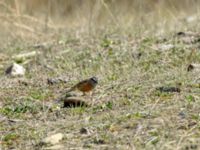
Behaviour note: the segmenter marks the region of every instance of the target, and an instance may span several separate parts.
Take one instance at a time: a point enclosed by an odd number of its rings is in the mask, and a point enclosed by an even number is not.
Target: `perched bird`
[[[95,77],[91,77],[91,78],[81,81],[67,91],[67,93],[68,93],[77,89],[82,92],[83,92],[84,95],[86,92],[90,92],[91,91],[95,88],[98,83],[98,79]]]

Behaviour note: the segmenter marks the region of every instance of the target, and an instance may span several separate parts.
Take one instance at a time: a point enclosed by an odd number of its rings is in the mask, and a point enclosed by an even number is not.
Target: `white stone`
[[[6,74],[13,76],[24,76],[25,74],[26,69],[22,66],[18,64],[15,63],[14,62],[11,66],[6,69]]]
[[[54,145],[59,143],[59,141],[63,139],[63,134],[62,133],[58,133],[47,137],[45,139],[44,138],[42,142],[46,144],[50,144]]]
[[[198,19],[197,16],[190,16],[186,18],[186,22],[189,23],[191,23],[197,20]]]
[[[175,45],[169,44],[160,44],[162,45],[158,45],[158,49],[162,50],[163,51],[169,50],[175,47],[173,46]]]

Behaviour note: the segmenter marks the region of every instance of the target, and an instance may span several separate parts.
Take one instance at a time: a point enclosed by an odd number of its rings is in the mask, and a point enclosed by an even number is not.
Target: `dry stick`
[[[174,4],[174,2],[170,1],[168,1],[170,6],[171,10],[167,9],[167,13],[168,11],[169,13],[172,17],[174,20],[175,21],[179,20],[178,19],[177,15],[176,15],[179,10],[178,10]],[[190,4],[191,4],[191,3],[190,2]]]
[[[189,55],[187,55],[189,56],[185,58],[188,60],[189,64],[191,64],[194,60],[195,57],[197,53],[197,50],[196,49],[192,49]]]
[[[19,16],[20,14],[20,10],[18,0],[15,0],[16,12]]]
[[[32,52],[28,52],[16,55],[12,56],[12,58],[16,59],[29,58],[33,57],[42,53],[38,51],[30,51]]]
[[[1,12],[0,17],[5,18],[19,18],[19,17],[23,19],[26,19],[33,22],[38,24],[45,25],[45,22],[41,21],[38,19],[34,17],[27,15],[24,14],[20,15],[12,14],[2,13]],[[48,28],[56,29],[56,27],[51,24],[48,24]]]
[[[160,100],[160,99],[159,97],[157,101],[156,99],[156,101],[149,111],[149,114],[151,114],[151,113],[155,108]]]
[[[11,13],[15,13],[15,10],[7,5],[6,3],[2,2],[0,2],[0,6],[1,5],[11,12]]]
[[[101,2],[106,9],[110,15],[115,24],[119,27],[120,27],[120,26],[115,16],[113,15],[108,6],[104,1],[105,0],[101,0]]]
[[[18,0],[15,0],[16,13],[19,17],[21,13],[20,10],[20,6],[18,2]],[[19,25],[20,24],[22,24],[21,18],[18,18]],[[23,32],[21,30],[20,33],[21,37],[23,37]]]
[[[17,27],[19,27],[33,33],[36,33],[33,28],[31,28],[25,25],[17,23],[15,23],[13,24]],[[39,33],[38,32],[38,34],[39,34]]]
[[[97,11],[93,12],[93,18],[96,19],[99,15],[99,13],[101,9],[102,4],[101,6],[100,1],[96,1],[95,5],[94,6],[94,10],[95,10]]]
[[[94,5],[92,5],[92,7],[90,3],[90,9],[89,22],[89,31],[88,29],[90,35],[92,33],[91,30],[92,27],[95,27],[95,25],[91,23],[93,23],[93,21],[96,21],[99,15],[100,9],[101,11],[101,6],[103,6],[99,3],[102,3],[100,1],[96,1]]]
[[[92,6],[91,2],[89,8],[89,14],[90,12],[89,16],[89,20],[88,18],[89,22],[88,25],[89,23],[88,28],[89,26],[88,31],[90,36],[91,34],[92,27],[93,13],[94,9],[92,8],[95,6]]]
[[[47,5],[48,5],[45,18],[45,26],[44,29],[46,33],[48,29],[49,15],[51,7],[51,5],[52,1],[50,0],[48,0]]]
[[[31,28],[22,24],[17,23],[13,21],[13,20],[1,15],[0,16],[0,17],[4,19],[4,21],[6,21],[13,24],[14,25],[18,27],[24,28],[25,29],[31,32],[36,32]]]
[[[32,28],[23,24],[18,23],[14,22],[11,18],[10,20],[9,18],[2,15],[0,15],[0,17],[4,19],[4,21],[6,21],[12,24],[17,27],[21,28],[35,34],[42,35],[41,33],[37,32]]]
[[[195,126],[188,131],[182,136],[180,138],[178,142],[177,147],[176,149],[180,149],[180,145],[181,145],[184,139],[185,138],[195,133],[192,132],[193,130],[194,129],[198,126]]]
[[[7,9],[11,14],[4,13],[2,14],[1,12],[0,17],[1,17],[5,19],[9,22],[13,24],[14,26],[19,27],[32,33],[36,34],[41,35],[41,33],[36,32],[34,29],[28,26],[24,25],[21,21],[22,17],[26,19],[28,19],[37,23],[44,24],[47,29],[47,26],[51,28],[55,29],[55,27],[51,25],[48,24],[49,20],[48,18],[48,22],[42,22],[35,18],[27,15],[21,15],[20,11],[20,7],[18,6],[20,6],[18,0],[15,0],[15,3],[16,9],[14,9],[10,7],[5,3],[4,2],[0,2],[0,6],[1,5]],[[18,20],[18,24],[17,22],[12,20],[13,19],[8,19],[7,17],[11,18],[12,17],[16,18]],[[22,36],[25,34],[21,31],[20,34]]]
[[[29,27],[25,25],[14,22],[13,21],[13,20],[6,18],[5,18],[7,22],[9,22],[13,24],[15,26],[28,31],[35,34],[39,35],[43,35],[41,33],[37,32],[32,28]]]

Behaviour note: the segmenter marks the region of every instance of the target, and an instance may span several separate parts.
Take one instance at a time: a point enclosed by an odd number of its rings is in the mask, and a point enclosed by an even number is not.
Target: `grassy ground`
[[[164,149],[200,149],[199,138],[200,134],[199,113],[200,107],[198,79],[199,75],[198,71],[187,72],[187,68],[190,63],[200,63],[199,45],[200,46],[198,31],[194,31],[194,35],[178,35],[174,32],[158,36],[144,32],[138,35],[131,31],[125,34],[117,30],[102,29],[101,31],[90,35],[84,32],[80,33],[73,31],[61,34],[58,36],[48,39],[48,42],[36,47],[34,42],[12,41],[2,48],[0,55],[1,68],[0,89],[0,143],[1,149],[41,149],[46,147],[39,144],[41,140],[51,134],[62,132],[65,138],[59,143],[69,149]],[[94,105],[90,107],[68,108],[62,108],[55,101],[65,89],[70,87],[81,80],[93,76],[97,76],[99,80],[99,84],[96,88],[92,97],[95,101]],[[25,77],[21,77],[13,78],[5,76],[4,72],[6,67],[14,61],[23,64],[27,70]],[[41,52],[37,56],[27,59],[16,60],[11,56],[32,51]],[[159,87],[171,87],[169,86],[181,88],[181,92],[163,92],[155,89]],[[47,84],[47,78],[64,78],[68,83],[60,83],[52,85]],[[86,128],[88,134],[83,134],[79,131],[83,128]],[[86,95],[85,99],[89,100],[92,98]],[[170,45],[171,43],[171,48],[164,49]]]

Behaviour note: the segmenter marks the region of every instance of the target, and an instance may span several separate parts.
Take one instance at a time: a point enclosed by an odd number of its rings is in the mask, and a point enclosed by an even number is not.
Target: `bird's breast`
[[[92,90],[94,88],[92,84],[88,83],[84,83],[82,84],[77,87],[78,89],[79,90],[83,92],[88,92]]]

